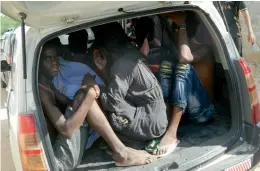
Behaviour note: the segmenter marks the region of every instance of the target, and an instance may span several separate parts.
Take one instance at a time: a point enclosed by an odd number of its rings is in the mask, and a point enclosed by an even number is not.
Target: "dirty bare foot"
[[[143,165],[148,164],[152,162],[157,159],[157,156],[150,155],[150,154],[143,150],[137,150],[127,147],[120,152],[120,154],[116,154],[116,153],[113,154],[113,158],[115,161],[116,166],[130,166]]]
[[[163,137],[158,145],[158,149],[154,151],[154,153],[152,154],[159,156],[157,157],[162,157],[170,154],[174,151],[179,142],[177,138],[176,137],[171,135],[167,132]]]

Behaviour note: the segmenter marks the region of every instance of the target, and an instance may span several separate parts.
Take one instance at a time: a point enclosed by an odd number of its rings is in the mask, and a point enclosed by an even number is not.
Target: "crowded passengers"
[[[96,26],[92,28],[95,38],[91,48],[87,49],[88,36],[85,30],[77,31],[69,34],[69,48],[64,47],[58,38],[51,39],[43,45],[40,61],[39,78],[39,89],[41,101],[53,147],[56,162],[60,170],[75,169],[79,164],[85,151],[90,148],[99,139],[103,139],[107,152],[111,155],[117,166],[145,165],[152,162],[158,158],[166,156],[172,153],[180,142],[177,135],[177,131],[181,120],[185,118],[197,124],[209,121],[216,112],[209,92],[196,72],[192,64],[206,57],[210,59],[212,55],[210,47],[204,45],[196,41],[196,31],[199,25],[194,22],[194,14],[186,13],[179,13],[178,15],[166,14],[140,18],[135,20],[135,36],[128,37],[121,25],[117,22]],[[167,27],[160,27],[164,23]]]

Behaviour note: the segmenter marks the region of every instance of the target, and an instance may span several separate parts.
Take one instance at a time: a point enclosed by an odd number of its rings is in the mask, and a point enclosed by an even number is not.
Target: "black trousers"
[[[242,50],[242,37],[240,36],[232,36],[234,42],[241,57],[243,57]]]

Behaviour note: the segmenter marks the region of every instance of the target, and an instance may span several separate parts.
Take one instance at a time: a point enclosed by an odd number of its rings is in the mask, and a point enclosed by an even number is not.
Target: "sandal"
[[[150,142],[145,148],[146,151],[152,154],[156,151],[158,150],[158,145],[160,142],[161,138],[156,138],[158,139],[154,139],[150,141]]]
[[[155,152],[155,156],[156,155],[158,156],[156,157],[162,158],[160,157],[164,157],[171,154],[176,148],[180,142],[178,139],[177,142],[169,145],[160,147],[161,146],[157,145],[157,149],[159,149]],[[158,150],[160,150],[164,149],[166,152],[162,154],[157,154],[156,153],[158,153]]]
[[[178,139],[177,142],[169,145],[160,147],[159,144],[161,139],[159,138],[157,139],[155,139],[150,142],[145,148],[146,151],[154,155],[157,155],[158,157],[162,157],[166,156],[170,154],[175,150],[177,146],[180,142]],[[165,153],[161,154],[157,154],[158,150],[159,151],[163,149],[167,150],[166,151]]]

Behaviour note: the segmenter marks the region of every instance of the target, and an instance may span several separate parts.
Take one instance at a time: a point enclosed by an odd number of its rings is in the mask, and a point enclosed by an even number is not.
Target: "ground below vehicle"
[[[11,89],[8,106],[10,129],[11,148],[17,171],[23,167],[32,170],[40,169],[45,170],[55,170],[56,166],[52,159],[53,155],[49,137],[39,99],[37,86],[39,55],[43,44],[50,39],[77,30],[108,22],[167,12],[192,10],[198,14],[212,37],[214,44],[215,64],[218,69],[214,78],[216,82],[226,85],[223,92],[219,93],[219,114],[211,124],[205,125],[184,125],[180,130],[181,143],[175,153],[148,165],[140,167],[116,168],[110,158],[96,148],[91,149],[91,152],[87,152],[78,170],[196,170],[228,170],[236,167],[250,169],[260,160],[259,140],[260,126],[260,116],[259,101],[256,92],[255,83],[250,70],[246,63],[239,55],[221,17],[210,2],[192,2],[188,3],[180,2],[107,2],[105,6],[100,2],[10,2],[2,2],[3,13],[17,20],[23,19],[31,28],[25,27],[26,41],[22,41],[23,33],[20,28],[15,31],[16,37],[12,68]],[[37,161],[38,165],[30,164]],[[227,99],[220,99],[226,95]],[[24,13],[21,17],[20,12]]]

